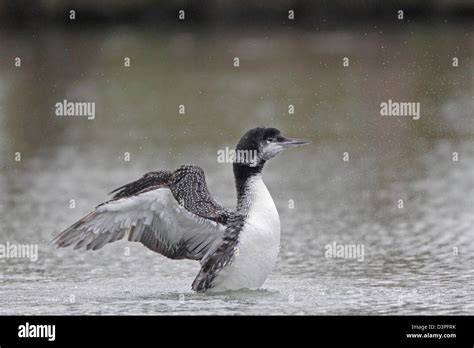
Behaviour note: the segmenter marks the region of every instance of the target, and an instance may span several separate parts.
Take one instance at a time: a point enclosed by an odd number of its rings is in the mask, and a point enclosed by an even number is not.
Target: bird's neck
[[[251,191],[252,183],[257,180],[261,180],[261,175],[263,168],[263,164],[254,167],[237,163],[234,163],[233,168],[237,194],[237,209],[240,210],[244,209],[245,210],[249,203],[249,199],[251,199]]]

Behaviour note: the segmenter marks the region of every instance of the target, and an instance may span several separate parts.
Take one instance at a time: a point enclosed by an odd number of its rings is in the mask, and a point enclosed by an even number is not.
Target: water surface
[[[436,314],[474,314],[474,169],[473,74],[474,42],[471,28],[446,25],[408,26],[404,29],[368,27],[334,31],[155,32],[118,28],[85,32],[68,32],[2,33],[0,47],[9,55],[0,57],[0,242],[39,244],[39,260],[9,259],[0,260],[0,314]],[[289,136],[311,139],[313,144],[283,154],[266,165],[264,178],[280,213],[282,229],[281,252],[275,269],[261,290],[210,295],[192,294],[190,286],[200,267],[195,261],[171,261],[137,244],[119,241],[94,252],[54,249],[44,243],[107,198],[107,192],[152,170],[171,169],[185,163],[199,164],[205,171],[210,190],[221,204],[231,207],[236,203],[230,164],[217,164],[217,150],[234,146],[245,130],[260,125],[277,127]],[[96,119],[55,117],[54,104],[62,99],[96,101]],[[421,119],[379,116],[379,104],[387,99],[421,102]],[[325,257],[325,246],[332,243],[364,245],[364,260]],[[10,57],[22,56],[22,68],[13,68]],[[460,57],[460,67],[451,67],[452,56]],[[123,57],[131,57],[131,68],[123,67]],[[341,66],[344,56],[350,57],[350,67]],[[233,57],[240,57],[240,68],[233,67]],[[288,104],[295,105],[295,114],[288,114]],[[15,152],[21,152],[21,162],[14,162]],[[180,104],[185,105],[185,115],[177,113]],[[125,152],[130,153],[131,161],[123,161]],[[76,200],[75,209],[70,209],[70,199]],[[459,161],[453,161],[453,152],[458,153]],[[346,151],[350,161],[342,161]]]

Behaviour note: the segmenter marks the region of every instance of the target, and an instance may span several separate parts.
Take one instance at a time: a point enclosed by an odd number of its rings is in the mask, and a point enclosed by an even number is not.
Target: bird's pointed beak
[[[283,139],[279,139],[279,144],[285,148],[290,148],[304,145],[312,143],[310,142],[312,141],[301,139],[292,138],[280,137]]]

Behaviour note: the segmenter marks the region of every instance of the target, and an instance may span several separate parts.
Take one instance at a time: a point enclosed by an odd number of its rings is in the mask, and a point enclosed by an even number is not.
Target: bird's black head
[[[285,138],[278,129],[274,128],[257,127],[246,132],[239,141],[236,147],[236,159],[234,163],[234,174],[236,179],[245,180],[250,176],[261,172],[266,161],[274,157],[286,149],[310,143],[310,141],[299,139]]]

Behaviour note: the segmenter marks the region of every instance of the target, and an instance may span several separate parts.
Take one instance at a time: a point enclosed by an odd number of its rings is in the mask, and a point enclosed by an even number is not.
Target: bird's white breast
[[[247,219],[239,236],[239,242],[235,251],[232,264],[222,270],[216,280],[216,286],[211,290],[218,291],[245,289],[256,289],[260,288],[274,267],[278,255],[280,244],[280,222],[278,213],[272,198],[260,175],[251,179],[248,188],[250,207]]]

